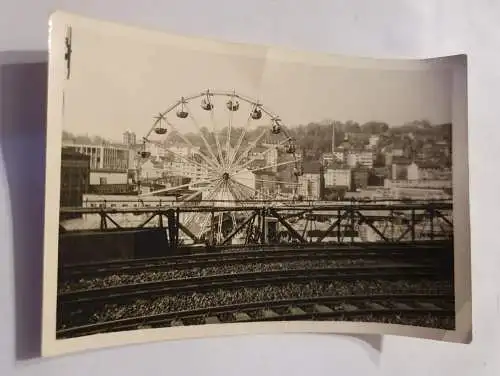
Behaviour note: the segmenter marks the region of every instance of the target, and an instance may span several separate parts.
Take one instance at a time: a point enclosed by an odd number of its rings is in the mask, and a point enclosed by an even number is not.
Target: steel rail
[[[421,255],[421,252],[431,252],[452,249],[453,243],[445,240],[446,241],[430,241],[401,243],[357,243],[353,245],[347,244],[343,245],[321,244],[297,244],[290,248],[290,244],[269,246],[257,245],[248,245],[240,247],[230,246],[225,246],[215,247],[213,251],[206,252],[202,252],[196,247],[179,248],[179,253],[171,255],[159,257],[89,262],[74,264],[62,265],[59,270],[72,270],[88,268],[87,269],[138,265],[149,263],[186,262],[186,261],[197,260],[201,261],[213,259],[219,259],[222,263],[226,258],[237,257],[259,257],[265,255],[299,255],[304,253],[323,254],[330,254],[339,255],[345,253],[347,256],[362,252],[368,256],[373,255],[389,255],[393,252],[412,252],[410,254]],[[190,251],[195,253],[187,253]]]
[[[59,305],[72,305],[120,302],[130,299],[145,298],[193,291],[197,292],[215,290],[221,288],[253,287],[267,285],[274,285],[292,282],[320,280],[326,281],[345,280],[397,279],[404,280],[419,278],[442,279],[445,272],[444,268],[436,266],[371,266],[365,266],[305,269],[301,269],[214,275],[203,277],[186,278],[131,284],[103,288],[82,290],[60,293],[57,298]]]
[[[434,256],[431,252],[436,251],[420,252],[389,251],[383,252],[357,251],[340,252],[320,250],[316,251],[266,252],[243,252],[224,255],[206,255],[205,257],[185,258],[174,260],[167,258],[156,260],[141,259],[123,263],[103,263],[99,264],[62,267],[59,272],[59,278],[65,280],[76,278],[104,276],[108,275],[158,271],[179,270],[194,268],[214,267],[224,265],[238,265],[256,263],[289,262],[298,261],[311,261],[324,260],[330,261],[351,259],[362,260],[369,260],[409,262],[418,263],[418,265],[429,265],[433,262],[440,261],[439,254]]]
[[[266,301],[209,307],[190,310],[176,311],[158,314],[139,316],[60,329],[56,333],[57,338],[65,338],[106,332],[138,329],[142,326],[161,327],[171,326],[173,321],[179,322],[183,319],[202,318],[221,315],[226,317],[225,322],[274,321],[313,320],[333,318],[341,316],[350,317],[368,314],[415,314],[419,315],[432,313],[444,316],[454,316],[455,312],[452,308],[454,304],[454,295],[447,293],[430,294],[426,293],[413,293],[393,294],[354,295],[344,296],[326,296],[278,300],[280,301]],[[418,308],[410,307],[386,308],[388,307],[351,310],[337,310],[330,312],[320,312],[317,308],[304,314],[285,314],[267,318],[251,319],[236,319],[234,314],[252,311],[274,310],[296,306],[312,306],[345,303],[353,305],[368,302],[373,303],[387,302],[387,301],[406,304],[417,302],[415,301],[444,305],[445,307],[428,308],[422,307]],[[232,316],[233,320],[227,319]]]

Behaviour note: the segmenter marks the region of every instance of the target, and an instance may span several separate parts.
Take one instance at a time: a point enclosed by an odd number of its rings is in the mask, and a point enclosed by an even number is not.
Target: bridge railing
[[[419,201],[407,202],[392,200],[373,202],[316,202],[312,205],[305,203],[248,201],[244,203],[214,201],[151,207],[114,207],[107,205],[96,207],[60,208],[61,218],[60,227],[61,233],[76,231],[112,231],[128,229],[163,228],[173,245],[185,244],[208,243],[212,245],[243,244],[311,243],[401,242],[428,240],[451,239],[453,235],[453,206],[451,202],[439,201],[425,202]]]
[[[82,207],[89,208],[95,208],[99,207],[112,208],[147,207],[165,207],[190,206],[217,206],[229,204],[234,204],[234,200],[210,200],[190,201],[186,202],[153,197],[155,198],[119,199],[92,199],[86,198],[83,202]],[[322,200],[260,200],[248,200],[237,202],[238,205],[283,205],[310,206],[315,207],[329,205],[339,205],[380,204],[385,204],[389,205],[401,203],[408,204],[452,203],[452,200],[447,199],[425,200],[391,199],[357,199],[328,201]]]

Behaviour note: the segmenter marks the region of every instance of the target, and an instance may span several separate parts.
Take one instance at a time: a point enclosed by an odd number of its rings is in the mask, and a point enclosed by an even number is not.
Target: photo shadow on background
[[[1,134],[0,141],[7,178],[11,209],[13,235],[15,303],[15,337],[16,347],[15,352],[17,360],[25,360],[39,357],[41,353],[41,336],[43,269],[43,258],[45,179],[46,115],[47,83],[47,51],[7,51],[0,53],[0,96]]]
[[[347,334],[340,334],[337,336],[343,337],[348,340],[353,340],[356,342],[360,342],[364,349],[367,355],[372,362],[376,366],[380,365],[380,359],[383,349],[383,335],[379,334],[355,334],[351,335]],[[324,335],[332,336],[328,334],[321,334]]]

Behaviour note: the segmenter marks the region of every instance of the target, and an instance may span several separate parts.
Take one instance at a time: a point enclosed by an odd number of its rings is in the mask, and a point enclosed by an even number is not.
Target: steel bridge
[[[131,202],[108,203],[93,207],[65,208],[60,209],[61,216],[80,217],[72,220],[60,220],[60,234],[79,232],[107,232],[151,228],[164,229],[169,245],[173,247],[202,244],[213,246],[264,244],[281,244],[300,243],[304,244],[353,243],[377,242],[382,243],[399,243],[449,240],[453,239],[453,203],[444,201],[428,202],[423,201],[408,203],[391,200],[386,202],[328,202],[252,201],[238,202],[206,201],[178,203],[174,202],[149,203],[149,206],[136,205]]]

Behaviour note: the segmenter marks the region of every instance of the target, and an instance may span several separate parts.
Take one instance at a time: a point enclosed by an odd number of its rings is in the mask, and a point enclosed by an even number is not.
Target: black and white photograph
[[[446,333],[458,331],[457,315],[461,304],[471,298],[462,286],[470,285],[468,247],[467,183],[457,184],[456,174],[466,170],[466,113],[464,109],[465,85],[457,84],[457,74],[466,75],[463,61],[454,56],[428,60],[348,58],[164,34],[60,13],[51,19],[45,244],[44,321],[45,346],[86,339],[85,348],[146,340],[151,333],[161,339],[272,331],[347,332],[393,333],[422,337],[446,340]],[[119,339],[122,333],[140,333],[142,339]]]

